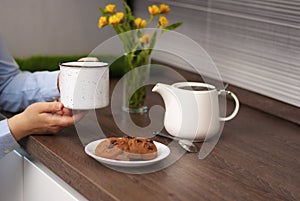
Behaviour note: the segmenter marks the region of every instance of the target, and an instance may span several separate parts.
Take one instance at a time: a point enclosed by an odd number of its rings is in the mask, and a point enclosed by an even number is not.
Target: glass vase
[[[131,113],[145,113],[148,111],[148,107],[145,104],[146,92],[147,94],[146,85],[147,80],[149,77],[149,71],[150,67],[149,54],[143,50],[138,50],[140,51],[131,52],[124,55],[126,63],[125,68],[124,86],[123,95],[123,105],[122,107],[124,111]]]

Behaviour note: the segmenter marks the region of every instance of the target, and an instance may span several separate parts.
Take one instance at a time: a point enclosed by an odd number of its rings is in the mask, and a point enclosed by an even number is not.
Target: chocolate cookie
[[[129,155],[130,158],[139,160],[149,160],[153,159],[157,157],[157,149],[153,141],[146,138],[131,138],[133,139],[129,139],[128,146],[129,144],[129,148],[131,155]]]
[[[149,160],[153,159],[157,157],[157,149],[153,141],[146,138],[137,138],[125,136],[121,138],[109,138],[103,141],[96,147],[95,154],[98,156],[111,159],[118,160],[122,160],[126,161],[131,160]]]
[[[119,147],[129,148],[127,147],[129,146],[124,145],[121,139],[119,138],[110,138],[108,139],[103,141],[96,147],[95,154],[98,156],[110,159],[114,159],[124,151]]]

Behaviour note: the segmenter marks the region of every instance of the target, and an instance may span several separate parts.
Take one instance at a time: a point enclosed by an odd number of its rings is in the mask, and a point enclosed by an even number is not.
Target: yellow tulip
[[[123,12],[118,12],[117,14],[116,12],[117,19],[118,17],[121,22],[123,20],[125,15],[124,14]]]
[[[167,14],[171,11],[170,10],[169,6],[165,4],[161,4],[159,8],[160,12],[160,14]]]
[[[108,4],[107,6],[106,4],[105,11],[105,12],[110,13],[114,13],[115,11],[116,5],[114,4]]]
[[[150,35],[148,34],[146,34],[142,36],[139,40],[141,43],[148,44],[149,43]]]
[[[101,16],[99,19],[98,23],[98,27],[101,28],[107,25],[108,23],[107,18],[105,16]]]
[[[156,5],[151,5],[153,6],[149,6],[148,9],[148,10],[151,15],[155,15],[160,14],[160,10],[158,6]]]
[[[120,21],[120,17],[119,19],[117,15],[113,15],[109,17],[109,24],[114,25],[114,26],[119,24],[121,20]]]
[[[141,18],[136,18],[134,21],[134,25],[135,23],[136,28],[144,28],[147,24],[146,20],[144,20]]]
[[[168,26],[169,23],[167,18],[164,16],[160,16],[159,19],[159,24],[161,28]]]

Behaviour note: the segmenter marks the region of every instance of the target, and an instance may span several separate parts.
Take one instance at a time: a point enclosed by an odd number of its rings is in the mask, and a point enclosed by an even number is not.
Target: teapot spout
[[[168,103],[172,102],[173,99],[176,99],[174,92],[174,87],[170,85],[159,83],[158,83],[153,87],[152,92],[156,92],[159,93],[162,97],[164,101],[166,106],[168,105]]]
[[[153,87],[152,91],[160,94],[164,102],[165,106],[164,126],[168,132],[169,133],[175,136],[179,133],[181,127],[182,115],[181,109],[181,105],[179,101],[178,95],[176,92],[176,88],[172,86],[166,84],[158,83]]]

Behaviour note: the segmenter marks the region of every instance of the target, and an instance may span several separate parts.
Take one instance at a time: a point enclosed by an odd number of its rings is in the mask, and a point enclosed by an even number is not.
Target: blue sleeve
[[[15,139],[10,132],[10,130],[8,126],[7,119],[5,119],[0,121],[0,159],[5,156],[5,155],[13,150],[18,148],[20,147],[16,140]]]
[[[33,73],[27,72],[20,72],[19,67],[12,57],[8,54],[4,47],[4,46],[2,41],[0,37],[0,106],[3,110],[11,112],[16,112],[24,110],[27,106],[34,102],[48,101],[52,101],[54,98],[58,98],[59,94],[57,87],[57,81],[58,71],[52,72],[45,72],[47,71]]]

